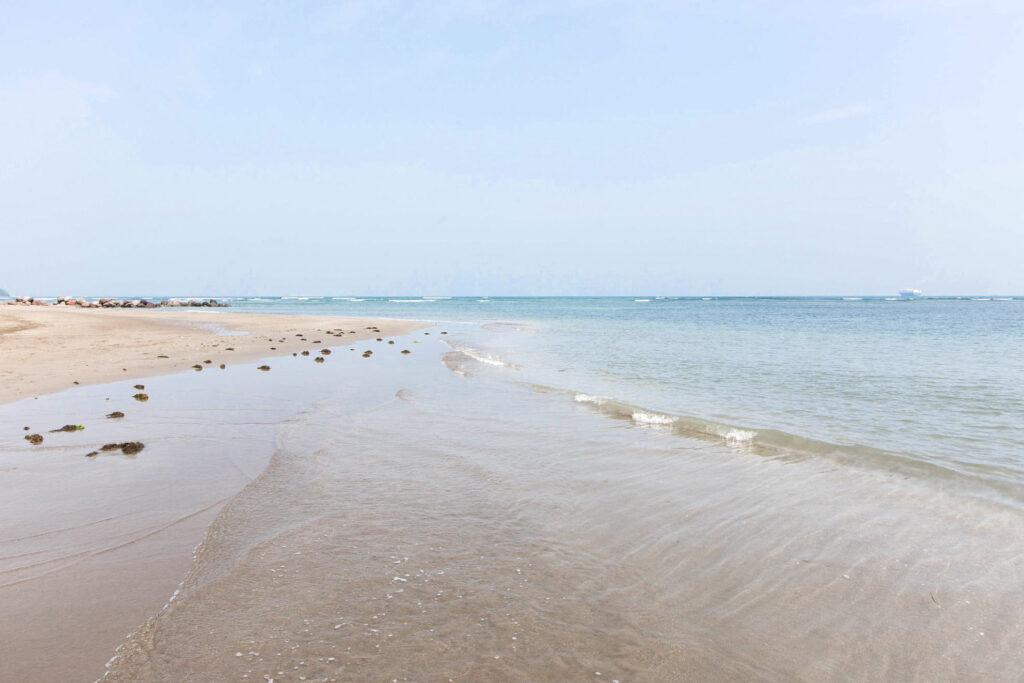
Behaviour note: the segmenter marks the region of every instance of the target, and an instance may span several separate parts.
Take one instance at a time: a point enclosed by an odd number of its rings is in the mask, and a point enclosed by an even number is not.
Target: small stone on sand
[[[115,419],[118,418],[124,418],[125,414],[119,411],[115,411],[111,413],[106,415],[107,418]]]
[[[50,433],[67,432],[74,432],[84,430],[84,426],[80,425],[67,424],[62,427],[54,430],[50,430]]]
[[[258,370],[263,371],[268,371],[271,369],[270,366],[266,365],[262,365],[257,368]]]
[[[138,393],[132,396],[136,401],[144,402],[149,400],[148,394],[142,393]]]
[[[33,445],[40,445],[43,441],[43,437],[38,434],[33,434],[23,437]]]

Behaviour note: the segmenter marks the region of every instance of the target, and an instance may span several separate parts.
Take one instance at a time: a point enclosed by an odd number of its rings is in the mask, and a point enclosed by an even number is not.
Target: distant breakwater
[[[166,299],[155,302],[145,299],[126,299],[122,300],[107,298],[100,298],[94,301],[66,296],[58,297],[52,304],[42,299],[22,296],[7,302],[7,305],[34,306],[60,306],[90,308],[149,308],[172,307],[229,307],[229,304],[220,303],[214,299],[200,300],[188,299]]]

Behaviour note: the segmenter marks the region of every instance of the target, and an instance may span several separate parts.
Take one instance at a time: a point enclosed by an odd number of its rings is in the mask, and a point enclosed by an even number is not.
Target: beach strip
[[[121,310],[1,306],[0,311],[0,404],[82,386],[189,371],[197,365],[214,367],[297,353],[314,348],[328,348],[366,339],[405,334],[424,326],[414,322],[397,320],[238,313],[206,310]]]

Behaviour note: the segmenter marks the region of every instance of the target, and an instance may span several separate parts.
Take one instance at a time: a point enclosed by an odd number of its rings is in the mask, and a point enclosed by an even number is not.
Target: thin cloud
[[[802,123],[806,125],[817,125],[836,121],[865,116],[870,113],[870,109],[864,104],[856,104],[827,110],[814,114],[803,119]]]

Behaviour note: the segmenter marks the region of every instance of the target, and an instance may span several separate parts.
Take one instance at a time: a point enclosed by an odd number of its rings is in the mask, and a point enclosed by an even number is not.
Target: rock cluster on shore
[[[170,307],[227,307],[231,305],[220,303],[215,299],[201,300],[187,300],[169,299],[155,302],[144,299],[128,300],[121,300],[106,298],[101,298],[96,301],[88,301],[83,298],[75,298],[61,295],[52,306],[75,306],[83,308],[147,308]],[[7,302],[8,305],[35,306],[44,306],[51,305],[44,300],[23,296]]]

